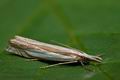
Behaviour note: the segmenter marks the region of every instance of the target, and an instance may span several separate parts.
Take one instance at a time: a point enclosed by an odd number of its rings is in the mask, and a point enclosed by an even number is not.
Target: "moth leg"
[[[25,52],[24,50],[16,49],[17,52],[20,53],[21,56],[26,57],[24,56]],[[30,58],[26,59],[26,61],[38,61],[40,59],[34,58]],[[23,54],[23,52],[24,52],[24,53]]]
[[[84,64],[81,60],[80,62],[81,64],[83,68],[84,66]]]
[[[64,62],[55,64],[42,67],[39,68],[45,68],[43,69],[48,68],[60,65],[73,63],[77,63],[79,61],[71,61],[67,62]]]
[[[39,60],[40,59],[29,59],[33,61]]]
[[[91,69],[84,65],[84,64],[81,60],[80,62],[81,64],[84,69],[91,72],[93,72],[95,71]]]
[[[38,61],[39,59],[34,58],[32,59],[26,59],[26,61]]]

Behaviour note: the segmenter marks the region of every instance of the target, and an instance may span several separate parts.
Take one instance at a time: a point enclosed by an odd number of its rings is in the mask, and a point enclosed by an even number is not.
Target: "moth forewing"
[[[67,48],[55,45],[51,44],[53,45],[47,43],[39,42],[35,40],[30,39],[18,36],[14,36],[16,37],[13,39],[11,39],[11,43],[13,40],[13,44],[14,43],[18,41],[20,42],[19,45],[21,42],[21,45],[24,41],[24,44],[30,45],[34,45],[35,47],[33,48],[37,47],[48,50],[49,51],[54,52],[58,52],[63,53],[61,52],[65,53],[63,52],[68,53],[78,53],[79,51],[72,49]],[[29,45],[28,47],[30,47]]]
[[[9,44],[9,48],[6,50],[9,52],[11,52],[19,55],[22,56],[29,58],[29,57],[32,58],[42,59],[54,61],[67,62],[75,62],[78,61],[76,62],[86,61],[84,60],[90,61],[101,62],[102,58],[101,57],[89,55],[81,51],[74,49],[63,47],[59,46],[46,43],[41,42],[34,40],[18,36],[15,36],[15,38],[11,39]]]

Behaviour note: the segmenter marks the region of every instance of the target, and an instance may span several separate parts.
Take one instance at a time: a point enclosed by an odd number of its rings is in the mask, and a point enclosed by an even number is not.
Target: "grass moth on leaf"
[[[55,45],[42,42],[41,42],[34,40],[26,38],[20,36],[16,36],[12,39],[10,39],[8,47],[6,50],[9,52],[14,53],[21,56],[28,58],[37,59],[39,60],[44,59],[42,60],[56,61],[60,62],[60,63],[49,66],[49,67],[62,64],[76,63],[80,63],[81,64],[83,62],[89,61],[96,62],[101,62],[102,60],[102,58],[98,56],[95,56],[87,54],[84,52],[76,49],[64,47]]]

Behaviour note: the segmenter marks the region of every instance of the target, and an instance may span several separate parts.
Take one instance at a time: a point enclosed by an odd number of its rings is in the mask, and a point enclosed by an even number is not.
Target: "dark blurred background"
[[[120,80],[119,74],[120,72],[119,67],[120,69],[120,13],[120,1],[118,0],[0,0],[0,80],[55,80]],[[47,65],[46,63],[38,61],[32,61],[28,62],[25,58],[23,58],[16,56],[11,55],[7,52],[5,50],[6,47],[9,39],[15,36],[16,35],[18,35],[34,39],[45,42],[51,43],[55,43],[51,41],[57,41],[58,43],[62,43],[70,46],[84,51],[89,54],[93,54],[95,55],[99,54],[103,54],[103,59],[104,59],[102,64],[98,66],[88,66],[88,67],[96,71],[92,72],[87,71],[80,66],[65,66],[63,65],[48,69],[44,70],[42,70],[38,67]]]

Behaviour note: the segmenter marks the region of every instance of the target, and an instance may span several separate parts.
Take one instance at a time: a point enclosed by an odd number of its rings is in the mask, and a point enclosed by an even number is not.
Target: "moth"
[[[42,42],[41,42],[27,38],[25,38],[20,36],[16,36],[12,39],[10,39],[9,44],[6,50],[11,53],[18,54],[16,55],[22,56],[28,58],[40,60],[58,61],[59,63],[47,66],[45,68],[58,65],[65,64],[74,63],[78,63],[83,64],[83,62],[87,62],[89,61],[96,62],[100,63],[102,60],[103,59],[99,56],[96,56],[87,54],[84,52],[76,49],[65,47],[55,45]]]

